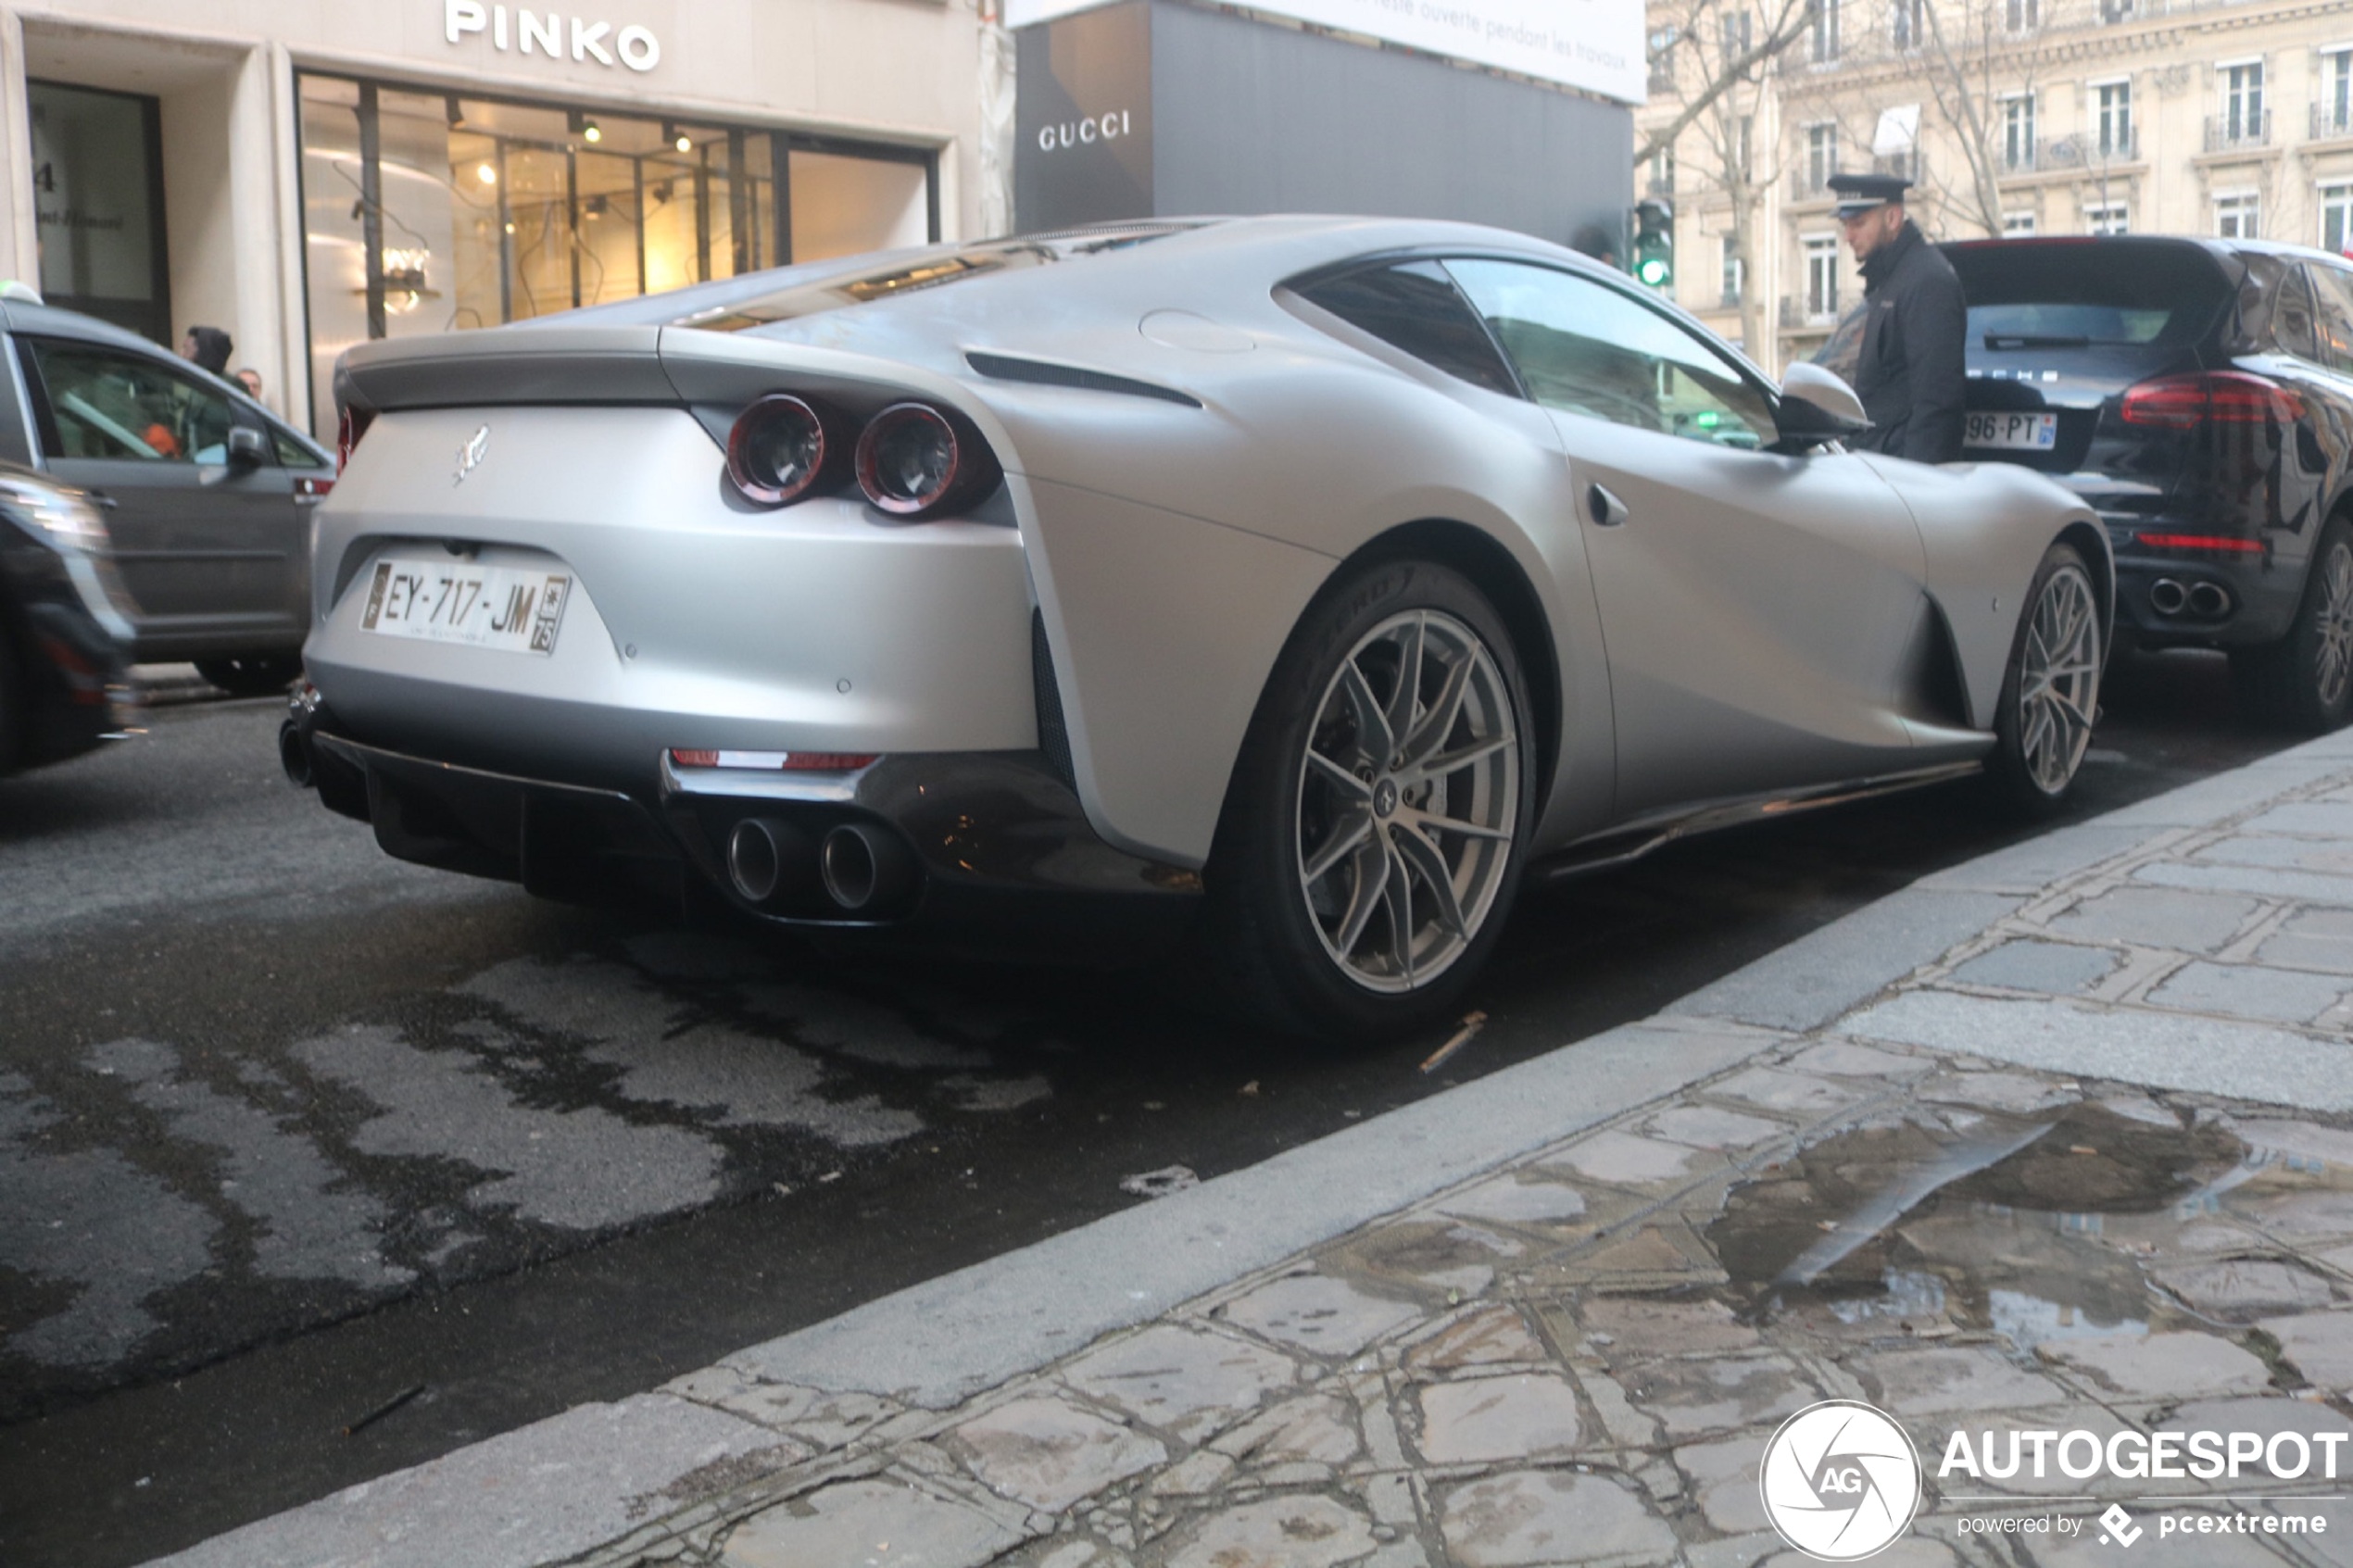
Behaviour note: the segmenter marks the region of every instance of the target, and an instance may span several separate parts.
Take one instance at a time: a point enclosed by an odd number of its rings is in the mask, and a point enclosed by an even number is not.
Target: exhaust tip
[[[772,818],[749,818],[738,822],[728,835],[725,857],[726,871],[732,889],[752,904],[767,904],[804,876],[810,856],[806,835],[790,824]]]
[[[2198,617],[2218,619],[2228,615],[2233,608],[2232,596],[2221,585],[2208,582],[2201,582],[2189,590],[2189,607]]]
[[[2149,588],[2149,601],[2152,608],[2160,615],[2171,616],[2180,614],[2189,602],[2189,592],[2180,582],[2168,578],[2159,578]]]
[[[888,907],[900,900],[913,884],[915,871],[911,854],[896,836],[885,829],[862,822],[837,826],[825,834],[819,854],[820,877],[828,897],[843,910],[856,912]]]
[[[290,719],[282,723],[278,744],[279,757],[286,777],[296,786],[308,789],[315,784],[314,766],[308,742],[294,721]]]

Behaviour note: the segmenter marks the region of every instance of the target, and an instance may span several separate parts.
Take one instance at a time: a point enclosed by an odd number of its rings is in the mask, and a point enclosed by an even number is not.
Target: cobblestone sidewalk
[[[2320,780],[2211,827],[2164,833],[2061,883],[1829,1029],[1796,1035],[1688,1018],[1690,1031],[1753,1035],[1757,1051],[1742,1066],[1219,1290],[942,1412],[763,1380],[750,1359],[684,1377],[663,1392],[774,1435],[629,1506],[643,1526],[580,1561],[597,1563],[922,1564],[928,1568],[1270,1568],[1797,1563],[1765,1524],[1756,1474],[1766,1438],[1783,1417],[1821,1398],[1869,1399],[1905,1422],[1930,1469],[1916,1532],[1876,1562],[2037,1565],[2108,1559],[2094,1519],[2112,1498],[2061,1476],[1936,1484],[1935,1461],[1954,1429],[2208,1429],[2353,1435],[2353,771]],[[2318,1480],[2270,1486],[2264,1502],[2193,1481],[2133,1508],[2146,1532],[2128,1561],[2202,1565],[2353,1562],[2353,1509]],[[2160,1537],[2164,1514],[2262,1517],[2303,1506],[2345,1534]],[[2072,1537],[1964,1535],[1962,1519],[2026,1507],[2083,1523]]]

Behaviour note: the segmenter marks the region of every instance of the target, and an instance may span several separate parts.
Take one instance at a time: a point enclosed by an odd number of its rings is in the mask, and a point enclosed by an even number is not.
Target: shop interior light
[[[690,153],[693,149],[693,141],[686,132],[673,122],[663,121],[661,128],[661,139],[681,153]]]
[[[498,177],[497,168],[491,163],[486,161],[478,165],[476,171],[477,178],[480,182],[486,185],[496,185]]]
[[[609,207],[608,198],[601,194],[592,194],[585,200],[584,214],[585,218],[589,220],[599,220],[605,216]]]
[[[582,133],[584,140],[593,144],[600,142],[602,138],[601,129],[596,121],[590,120],[585,124]]]

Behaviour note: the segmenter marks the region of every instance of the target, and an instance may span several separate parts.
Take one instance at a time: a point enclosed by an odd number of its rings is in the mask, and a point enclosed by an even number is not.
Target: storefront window
[[[333,430],[333,362],[346,347],[371,339],[494,325],[808,260],[929,242],[938,233],[930,156],[919,151],[850,144],[768,130],[431,93],[305,73],[300,88],[314,432]]]
[[[168,345],[176,343],[170,320],[161,199],[158,104],[153,98],[36,81],[28,83],[40,290],[51,303],[99,317]]]

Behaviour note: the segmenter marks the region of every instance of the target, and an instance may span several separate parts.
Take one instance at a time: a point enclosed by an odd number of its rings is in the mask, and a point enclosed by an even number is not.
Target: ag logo
[[[1871,1557],[1906,1534],[1920,1500],[1920,1466],[1914,1446],[1900,1426],[1879,1410],[1858,1401],[1832,1400],[1812,1405],[1787,1419],[1768,1442],[1759,1475],[1765,1512],[1784,1540],[1806,1556],[1823,1562],[1846,1562]]]

